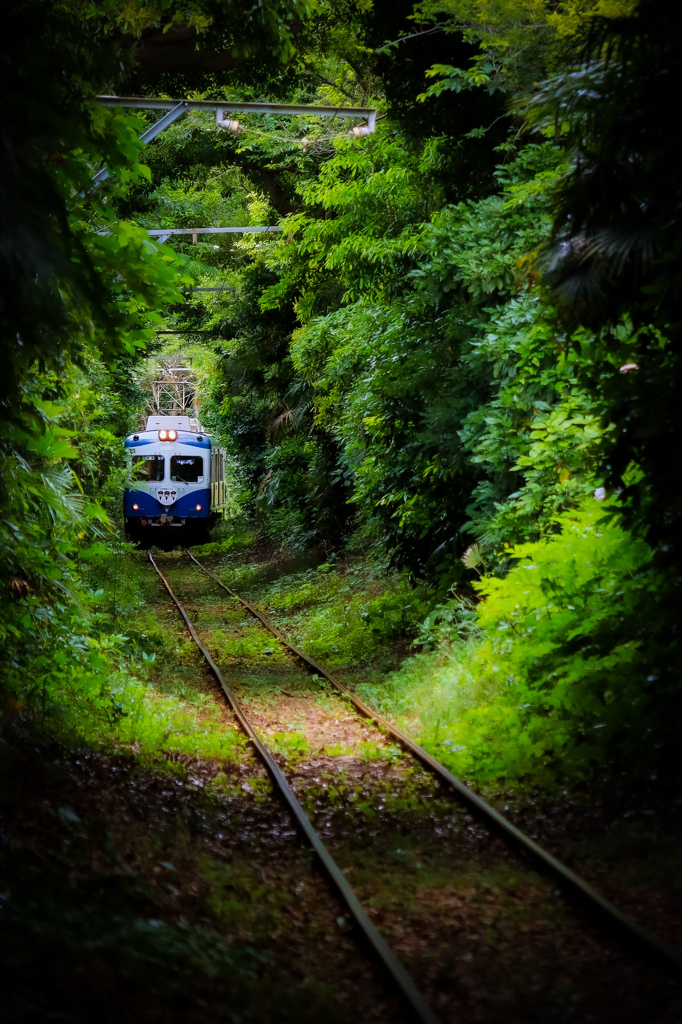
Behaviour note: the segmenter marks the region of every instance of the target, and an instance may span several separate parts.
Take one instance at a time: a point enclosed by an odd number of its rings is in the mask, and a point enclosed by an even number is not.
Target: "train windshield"
[[[204,481],[203,472],[203,457],[199,456],[176,455],[171,457],[171,480],[183,483],[200,483]]]
[[[161,481],[164,477],[164,456],[157,454],[133,456],[132,458],[134,479],[148,481]]]

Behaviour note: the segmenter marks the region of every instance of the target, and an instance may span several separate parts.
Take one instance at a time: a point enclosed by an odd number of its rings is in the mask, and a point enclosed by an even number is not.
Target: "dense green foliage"
[[[613,507],[591,501],[579,512],[564,513],[558,520],[559,532],[549,540],[519,545],[510,552],[515,565],[503,579],[488,577],[475,586],[483,601],[477,614],[451,602],[433,612],[425,625],[431,632],[421,640],[440,639],[432,653],[409,661],[392,679],[385,699],[387,709],[410,716],[418,711],[427,744],[457,772],[487,783],[502,778],[527,780],[550,789],[568,779],[585,779],[600,771],[626,770],[637,774],[670,768],[675,723],[668,716],[676,698],[677,678],[669,669],[675,658],[675,638],[660,624],[666,620],[666,604],[674,596],[662,588],[660,575],[652,567],[652,550],[618,526]],[[452,622],[458,624],[459,640],[452,637]]]
[[[117,439],[133,424],[142,403],[140,359],[174,332],[166,351],[194,351],[201,371],[203,420],[228,449],[234,471],[232,508],[273,544],[337,554],[349,544],[409,575],[416,588],[408,625],[428,612],[421,638],[426,647],[376,699],[401,708],[423,733],[477,779],[535,778],[550,786],[607,762],[652,772],[665,766],[668,737],[676,725],[680,648],[675,594],[679,585],[679,172],[659,95],[663,75],[677,80],[679,28],[650,3],[554,3],[481,5],[455,0],[402,4],[260,4],[238,44],[231,19],[242,9],[227,2],[111,5],[14,0],[9,18],[18,46],[2,66],[6,92],[30,79],[10,113],[0,170],[3,215],[0,254],[7,291],[0,316],[5,357],[0,536],[3,591],[0,633],[9,655],[8,690],[35,715],[69,722],[69,706],[86,706],[81,735],[112,743],[195,743],[181,707],[151,708],[132,665],[142,650],[120,639],[122,607],[102,614],[97,591],[109,591],[117,555],[122,461]],[[342,119],[246,114],[240,132],[223,132],[208,113],[191,111],[144,151],[136,136],[153,116],[113,113],[92,102],[98,91],[128,90],[377,106],[377,133],[352,139]],[[146,227],[279,225],[278,234],[180,237],[163,246],[149,238]],[[362,615],[389,623],[404,591],[390,589],[371,609],[349,599],[344,613],[365,643]],[[156,64],[149,51],[163,38],[177,40],[176,58]],[[324,649],[334,631],[328,621],[309,639]],[[91,174],[104,161],[112,175],[92,189]],[[225,287],[220,293],[187,292],[191,286]],[[25,31],[38,12],[39,38]]]

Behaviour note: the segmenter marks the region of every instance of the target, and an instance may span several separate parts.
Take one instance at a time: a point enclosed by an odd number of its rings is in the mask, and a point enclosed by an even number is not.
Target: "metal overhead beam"
[[[160,119],[140,136],[140,141],[146,144],[151,141],[163,130],[183,114],[186,110],[186,102],[180,101],[173,107]]]
[[[273,232],[279,232],[283,229],[277,225],[271,226],[248,226],[226,227],[210,227],[155,229],[147,229],[147,233],[152,236],[168,235],[175,234],[203,234],[232,233]]]
[[[191,235],[193,244],[196,244],[198,234],[244,233],[268,233],[281,232],[281,227],[277,226],[248,226],[244,227],[215,227],[193,228],[155,229],[148,229],[148,234],[159,239],[163,244],[170,235]]]
[[[124,97],[108,95],[100,95],[95,98],[101,105],[113,107],[120,106],[139,109],[161,109],[170,111],[181,105],[184,110],[222,111],[232,113],[260,113],[317,116],[357,117],[367,118],[367,125],[372,133],[375,128],[377,109],[373,108],[342,106],[323,106],[299,104],[280,104],[264,102],[189,100],[164,99],[143,97]]]
[[[171,100],[142,97],[123,97],[112,95],[100,95],[95,98],[102,106],[167,110],[166,114],[139,137],[143,143],[148,143],[184,113],[190,110],[215,111],[218,125],[229,130],[240,131],[239,122],[223,121],[225,113],[246,113],[250,112],[293,115],[355,117],[366,118],[366,126],[353,128],[349,134],[359,137],[375,132],[377,110],[373,108],[320,106],[308,105],[198,100]],[[91,177],[94,186],[109,178],[109,170],[103,167]]]
[[[283,229],[278,225],[270,225],[268,226],[250,226],[216,227],[171,228],[145,229],[150,236],[158,237],[161,236],[169,236],[173,234],[208,234],[231,233],[279,232]],[[106,230],[101,230],[96,233],[100,235],[110,235],[112,231]]]
[[[210,227],[145,229],[149,235],[157,238],[162,243],[172,235],[192,235],[193,243],[196,244],[198,234],[245,233],[270,233],[281,232],[282,228],[276,224],[267,226]],[[103,236],[111,235],[111,230],[101,230],[96,233]]]
[[[201,292],[213,292],[217,293],[229,291],[230,292],[236,294],[236,288],[228,285],[224,285],[216,287],[191,287],[189,290],[190,293]]]

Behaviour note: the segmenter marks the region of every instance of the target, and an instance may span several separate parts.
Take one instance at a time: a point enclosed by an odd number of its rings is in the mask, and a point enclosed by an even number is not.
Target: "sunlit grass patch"
[[[479,658],[481,643],[477,640],[460,640],[456,637],[443,637],[435,649],[421,652],[406,660],[398,670],[388,675],[382,685],[360,685],[357,691],[369,704],[393,719],[458,776],[468,774],[472,766],[472,754],[483,752],[471,750],[469,738],[479,739],[470,730],[466,742],[461,739],[461,725],[470,713],[480,713],[481,709],[494,706],[504,692],[504,678],[495,673],[482,672]]]
[[[436,648],[413,657],[371,694],[365,693],[371,703],[377,700],[456,774],[475,780],[478,785],[498,788],[502,784],[549,794],[560,786],[581,781],[624,764],[631,774],[655,773],[662,744],[654,742],[654,735],[668,736],[678,715],[677,678],[649,672],[648,658],[662,659],[663,640],[656,635],[655,602],[662,600],[651,548],[625,531],[605,504],[587,500],[582,509],[559,516],[556,535],[508,550],[512,567],[505,577],[487,576],[475,585],[482,599],[475,610],[452,607],[442,626],[431,631]],[[671,660],[675,640],[665,638]]]
[[[394,762],[402,757],[400,749],[392,745],[387,745],[372,739],[370,740],[361,741],[357,748],[361,761],[367,763],[380,760]]]
[[[359,689],[374,705],[381,704],[381,709],[414,724],[418,722],[421,736],[434,743],[442,742],[451,726],[458,722],[465,711],[491,698],[497,689],[488,678],[483,679],[474,666],[479,644],[475,641],[462,642],[455,638],[443,640],[435,650],[420,653],[407,659],[398,670],[387,678],[383,687],[371,686]]]
[[[309,756],[311,749],[310,745],[302,733],[295,731],[283,732],[266,733],[262,740],[271,752],[285,759],[289,767],[293,767],[304,760]]]
[[[193,555],[199,560],[212,560],[245,550],[254,543],[255,535],[255,530],[241,523],[230,523],[225,521],[217,524],[211,532],[211,539],[207,544],[193,546],[191,550]]]
[[[192,703],[183,701],[174,695],[160,693],[154,686],[130,675],[128,669],[89,664],[82,669],[44,674],[37,690],[24,683],[16,686],[17,695],[25,694],[27,706],[42,710],[42,722],[63,742],[77,745],[84,743],[104,750],[115,751],[125,748],[141,754],[178,753],[201,758],[214,758],[235,762],[241,760],[245,749],[245,740],[235,727],[220,720],[220,709],[210,698],[194,693]]]
[[[122,722],[114,739],[123,744],[128,743],[146,751],[162,750],[200,757],[234,761],[240,760],[245,750],[246,740],[235,727],[221,722],[219,708],[207,699],[198,718],[196,708],[182,703],[171,697],[164,697],[147,691],[143,706],[137,705]]]
[[[237,662],[255,665],[261,665],[265,662],[272,664],[286,665],[289,659],[278,643],[270,638],[261,627],[252,626],[250,622],[240,627],[239,632],[227,632],[222,629],[214,629],[210,631],[210,647],[216,658],[221,662]]]
[[[354,752],[353,748],[338,741],[324,747],[322,753],[327,756],[340,757],[349,756],[353,754]]]
[[[299,572],[278,574],[277,565],[269,562],[221,565],[217,573],[227,584],[269,614],[291,639],[313,656],[336,666],[374,658],[396,640],[413,636],[429,605],[427,591],[412,587],[402,575],[373,565],[326,563]]]
[[[35,656],[31,676],[17,673],[10,686],[48,730],[53,730],[63,743],[84,743],[112,751],[125,748],[140,754],[168,753],[236,761],[242,757],[245,742],[232,726],[221,721],[221,708],[206,689],[200,657],[172,607],[165,605],[165,594],[153,570],[145,562],[142,554],[123,546],[121,554],[101,554],[87,564],[93,587],[90,616],[78,624],[90,630],[79,636],[69,624],[52,657]],[[99,581],[105,586],[94,589]]]
[[[257,600],[291,640],[308,653],[333,667],[373,660],[397,641],[412,636],[427,607],[426,593],[412,587],[400,575],[372,566],[350,566],[333,563],[325,563],[317,567],[260,586],[256,591]]]
[[[348,591],[348,584],[334,569],[328,562],[317,567],[298,574],[284,576],[262,588],[264,592],[258,595],[263,600],[267,600],[269,610],[276,612],[287,612],[328,601],[337,595]]]

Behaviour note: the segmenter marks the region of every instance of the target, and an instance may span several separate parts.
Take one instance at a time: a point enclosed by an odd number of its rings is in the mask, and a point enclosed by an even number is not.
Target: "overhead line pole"
[[[167,110],[166,114],[140,136],[140,141],[147,143],[151,141],[167,127],[189,110],[214,111],[216,115],[216,122],[219,127],[232,131],[242,130],[237,121],[225,120],[224,115],[230,113],[260,113],[307,116],[361,117],[366,119],[366,125],[353,128],[349,134],[359,137],[375,133],[377,110],[373,108],[342,106],[320,106],[300,104],[279,104],[264,102],[245,102],[165,99],[149,97],[124,97],[113,95],[100,95],[95,98],[101,105],[109,107],[125,107],[133,109],[150,109]],[[109,170],[103,166],[92,178],[93,185],[97,185],[109,177]]]

